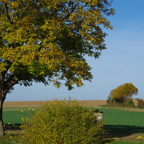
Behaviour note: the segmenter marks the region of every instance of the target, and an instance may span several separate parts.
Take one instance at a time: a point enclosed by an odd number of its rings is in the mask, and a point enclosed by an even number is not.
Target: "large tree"
[[[102,27],[113,29],[109,22],[105,16],[114,15],[114,9],[110,8],[111,4],[108,0],[69,0],[24,0],[26,1],[18,0],[0,0],[0,136],[4,135],[3,129],[2,112],[3,103],[6,97],[6,94],[12,90],[14,85],[18,84],[28,86],[32,85],[31,81],[41,82],[48,86],[49,82],[53,82],[55,86],[59,88],[61,85],[60,80],[66,80],[65,85],[70,91],[73,87],[71,85],[76,84],[80,88],[83,84],[82,79],[91,81],[92,77],[91,68],[83,57],[86,55],[97,58],[98,58],[101,50],[106,49],[104,42],[104,40],[106,33],[102,31]]]

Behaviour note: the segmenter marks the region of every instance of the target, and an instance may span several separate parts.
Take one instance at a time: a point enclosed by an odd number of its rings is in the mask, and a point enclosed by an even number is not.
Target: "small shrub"
[[[107,106],[110,107],[123,107],[123,104],[118,102],[114,99],[112,100],[107,100]]]
[[[144,101],[142,99],[138,99],[137,97],[138,104],[137,105],[138,108],[144,108]]]
[[[107,101],[106,105],[107,105],[111,102],[110,101],[108,98]]]
[[[114,107],[114,101],[109,99],[107,101],[107,106],[110,107]]]
[[[125,99],[122,101],[116,101],[115,99],[111,100],[108,99],[107,102],[107,106],[110,107],[135,107],[135,105],[132,100],[129,100]]]
[[[110,107],[114,107],[114,104],[112,100],[108,99],[107,102],[107,106]]]
[[[75,143],[80,144],[78,143],[85,144],[90,144],[94,143],[101,144],[105,141],[103,137],[100,136],[105,133],[103,130],[103,120],[94,124],[94,116],[92,108],[88,111],[84,111],[86,107],[78,106],[78,102],[74,101],[67,101],[69,102],[56,100],[51,103],[48,101],[44,104],[42,106],[39,110],[37,110],[35,114],[30,114],[31,118],[30,120],[29,120],[25,118],[25,124],[23,124],[21,128],[22,128],[23,134],[21,137],[21,141],[25,144],[77,144]]]
[[[125,99],[124,102],[124,106],[127,107],[135,107],[135,105],[133,101],[132,100],[132,99],[129,100]]]
[[[133,107],[135,107],[135,105],[133,101],[131,100],[128,104],[128,106]]]

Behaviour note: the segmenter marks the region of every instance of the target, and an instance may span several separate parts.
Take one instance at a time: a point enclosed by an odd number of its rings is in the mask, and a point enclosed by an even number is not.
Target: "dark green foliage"
[[[140,108],[144,108],[144,101],[141,99],[137,99],[138,102],[137,107]]]

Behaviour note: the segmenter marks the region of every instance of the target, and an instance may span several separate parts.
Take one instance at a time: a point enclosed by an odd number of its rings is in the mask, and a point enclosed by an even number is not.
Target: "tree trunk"
[[[4,134],[3,120],[2,117],[3,107],[3,103],[6,97],[6,94],[11,92],[12,91],[8,91],[16,84],[20,84],[18,82],[23,79],[20,79],[16,76],[13,74],[8,73],[8,70],[10,68],[11,64],[11,62],[6,60],[5,62],[9,63],[7,64],[9,65],[5,68],[8,69],[6,70],[2,72],[0,72],[0,136],[3,136]],[[8,77],[5,76],[7,75]]]
[[[3,107],[3,103],[5,99],[6,93],[5,95],[3,87],[4,83],[4,79],[0,74],[0,136],[3,136],[4,134],[3,120],[2,117]]]
[[[4,100],[3,97],[0,101],[0,136],[4,136],[4,132],[3,121],[2,116],[3,108],[3,104]],[[1,96],[0,95],[0,97],[1,97]]]

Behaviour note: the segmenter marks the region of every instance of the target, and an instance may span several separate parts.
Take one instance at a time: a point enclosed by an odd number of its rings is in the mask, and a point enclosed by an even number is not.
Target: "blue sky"
[[[79,88],[75,86],[73,90],[69,91],[62,84],[62,87],[58,89],[51,84],[46,86],[42,83],[37,83],[33,82],[33,85],[29,87],[21,86],[19,84],[15,85],[11,93],[6,95],[6,101],[41,101],[50,100],[54,99],[54,96],[60,100],[62,98],[63,100],[65,96],[68,101],[69,95],[73,101],[73,99],[80,100],[106,100],[111,90],[114,89],[123,84],[132,82],[133,85],[138,88],[138,95],[133,95],[132,99],[133,98],[137,98],[144,99],[144,87],[143,89],[144,84],[143,80],[144,72],[144,68],[143,64],[144,60],[144,20],[143,16],[144,12],[144,7],[143,9],[144,1],[142,0],[124,0],[126,1],[118,0],[114,0],[111,7],[115,9],[115,15],[107,17],[110,21],[112,26],[113,26],[113,30],[103,29],[108,35],[105,39],[105,42],[107,49],[102,51],[101,57],[97,59],[90,57],[85,57],[90,66],[94,69],[91,70],[93,77],[92,82],[87,81],[83,81],[84,83],[83,88]]]

